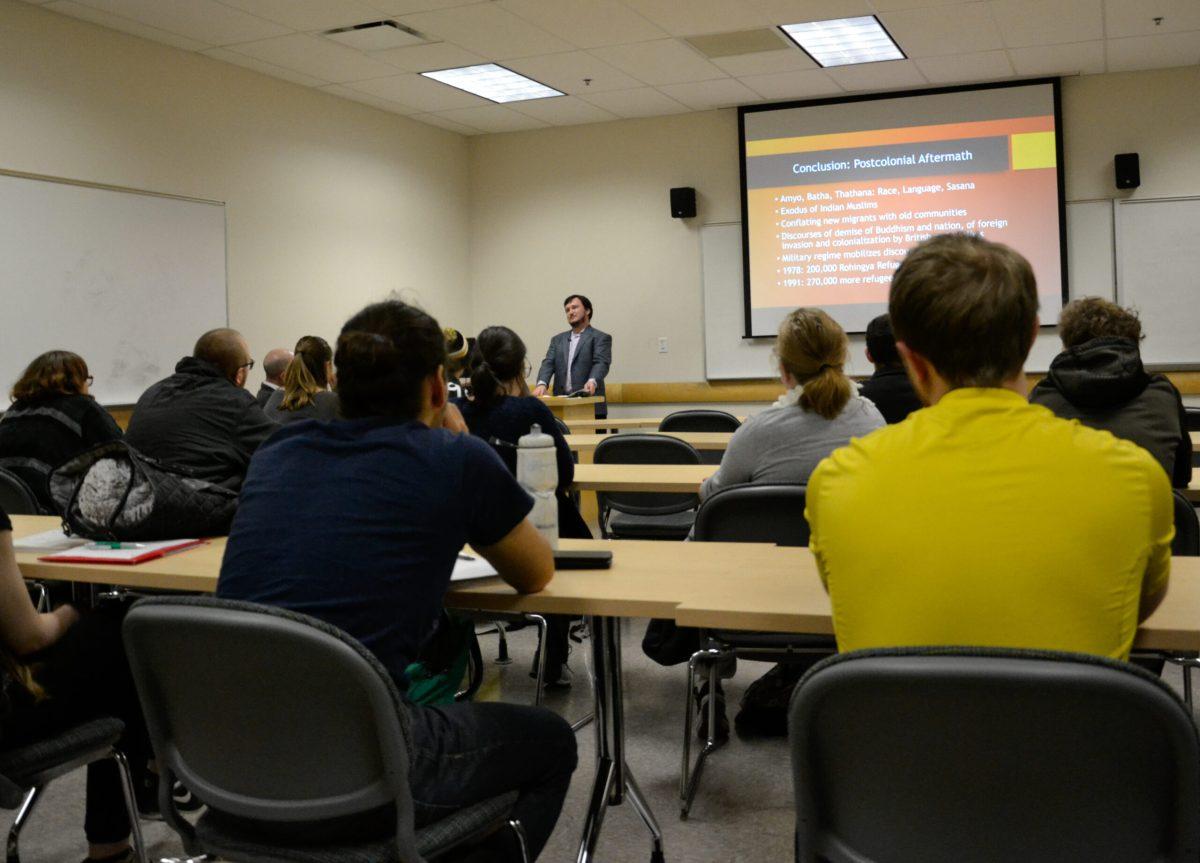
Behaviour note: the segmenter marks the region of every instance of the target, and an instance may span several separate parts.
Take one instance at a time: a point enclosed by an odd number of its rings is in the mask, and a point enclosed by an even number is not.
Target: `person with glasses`
[[[204,480],[235,490],[241,488],[251,456],[276,427],[245,387],[248,373],[255,366],[245,339],[235,329],[221,328],[208,331],[197,340],[192,355],[177,362],[174,374],[152,385],[138,400],[127,428],[126,441],[136,450]]]
[[[53,468],[93,446],[120,438],[123,434],[110,414],[89,394],[93,379],[83,358],[68,350],[51,350],[40,355],[29,364],[10,390],[12,405],[0,418],[0,467],[14,474],[28,485],[39,505],[45,512],[55,512],[55,507],[48,488],[48,477]]]

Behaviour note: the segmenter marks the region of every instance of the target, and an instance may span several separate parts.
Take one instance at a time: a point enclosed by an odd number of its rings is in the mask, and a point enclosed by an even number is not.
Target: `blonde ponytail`
[[[780,326],[776,351],[783,367],[803,388],[799,403],[801,408],[815,413],[827,419],[832,419],[838,416],[853,394],[853,384],[843,371],[848,351],[848,340],[844,331],[829,315],[819,309],[801,308],[790,313]]]
[[[284,372],[283,379],[284,394],[280,406],[282,410],[293,411],[306,407],[315,401],[315,395],[325,390],[328,385],[326,374],[326,365],[332,358],[332,350],[325,340],[315,336],[305,336],[300,339],[296,345],[293,358]]]

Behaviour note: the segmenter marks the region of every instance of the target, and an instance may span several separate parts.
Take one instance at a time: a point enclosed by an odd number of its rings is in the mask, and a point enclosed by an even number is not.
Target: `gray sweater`
[[[322,421],[329,421],[337,418],[339,411],[339,399],[335,393],[328,391],[315,393],[313,402],[301,408],[291,411],[281,408],[285,390],[279,388],[271,396],[263,410],[267,417],[275,423],[286,424],[304,419],[316,419]]]
[[[839,415],[831,420],[797,406],[773,407],[751,417],[734,433],[716,474],[703,483],[700,493],[702,499],[723,488],[744,483],[804,484],[818,464],[834,450],[847,444],[854,437],[861,437],[885,425],[884,418],[872,402],[854,394]]]

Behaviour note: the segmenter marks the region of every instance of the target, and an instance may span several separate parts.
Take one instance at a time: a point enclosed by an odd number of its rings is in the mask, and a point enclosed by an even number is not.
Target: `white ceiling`
[[[1134,71],[1200,63],[1200,0],[25,0],[49,10],[188,50],[468,135],[678,113],[759,102],[1046,75]],[[709,59],[685,41],[684,37],[773,27],[780,24],[876,13],[910,59],[821,70],[796,48],[781,40],[779,50]],[[421,76],[418,72],[495,61],[566,93],[565,97],[498,105]],[[363,53],[320,36],[324,30],[388,18],[424,34],[431,44]]]

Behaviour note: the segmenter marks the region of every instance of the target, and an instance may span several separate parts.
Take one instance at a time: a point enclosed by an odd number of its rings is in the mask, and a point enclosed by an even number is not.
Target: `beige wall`
[[[704,376],[699,228],[704,223],[740,220],[736,111],[730,110],[479,137],[470,140],[471,194],[471,288],[476,326],[504,322],[523,333],[532,353],[540,355],[549,336],[563,328],[559,302],[570,290],[584,292],[597,304],[597,326],[614,335],[613,381],[701,380]],[[1063,90],[1067,200],[1113,197],[1112,154],[1137,150],[1142,155],[1142,187],[1131,194],[1138,197],[1200,195],[1200,67],[1066,79]],[[668,188],[696,186],[700,199],[699,217],[686,221],[669,218]],[[669,354],[657,353],[657,336],[669,336]]]
[[[471,314],[467,277],[468,146],[461,136],[195,54],[132,37],[20,3],[0,0],[0,168],[224,201],[227,206],[230,324],[244,331],[259,359],[268,347],[292,344],[299,335],[310,332],[332,339],[345,318],[358,307],[395,289],[415,298],[437,316],[460,321]]]

